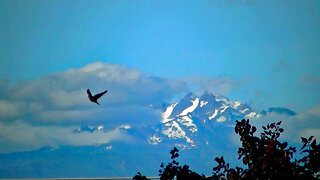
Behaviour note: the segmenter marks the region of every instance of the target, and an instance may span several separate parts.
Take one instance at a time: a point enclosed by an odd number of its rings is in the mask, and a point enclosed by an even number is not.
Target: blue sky
[[[34,1],[0,0],[0,149],[4,152],[31,150],[47,145],[53,146],[64,145],[88,145],[106,143],[112,140],[122,140],[127,138],[120,130],[122,125],[131,123],[125,119],[146,115],[145,119],[133,118],[137,122],[151,124],[158,120],[159,112],[146,110],[145,106],[150,104],[168,102],[189,91],[200,91],[209,90],[249,104],[257,111],[271,107],[285,107],[302,114],[301,118],[311,119],[303,128],[309,129],[320,114],[320,1],[316,0],[207,0],[185,1],[157,0],[135,1],[130,0],[98,1]],[[110,127],[108,133],[91,136],[84,135],[80,143],[70,129],[86,124],[90,118],[91,125],[96,125],[105,118],[108,113],[106,125]],[[111,94],[107,96],[102,108],[97,109],[88,102],[85,91],[89,86],[95,92],[109,89]],[[320,136],[320,127],[318,123],[312,131]],[[64,132],[66,136],[53,136],[51,132]],[[124,108],[128,114],[120,114]],[[33,139],[40,136],[44,138]]]
[[[70,1],[11,1],[1,1],[0,27],[1,31],[0,77],[13,81],[35,78],[72,68],[78,68],[95,61],[115,63],[132,68],[136,68],[146,73],[165,78],[183,78],[193,76],[216,77],[227,77],[241,82],[242,86],[228,95],[234,98],[253,103],[260,109],[270,106],[287,106],[297,111],[304,110],[318,103],[320,98],[318,94],[319,89],[320,25],[319,1],[299,1],[291,0],[279,1],[231,0],[187,1]]]

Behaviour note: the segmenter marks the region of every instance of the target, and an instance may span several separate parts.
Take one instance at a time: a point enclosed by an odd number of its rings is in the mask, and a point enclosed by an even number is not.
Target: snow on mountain
[[[104,126],[101,125],[96,127],[88,126],[82,126],[73,130],[74,133],[88,132],[93,133],[95,131],[104,131]]]
[[[131,128],[131,126],[129,125],[123,125],[118,128],[122,129],[127,130]]]
[[[221,138],[232,134],[234,131],[235,120],[240,120],[244,118],[255,119],[270,113],[294,115],[294,112],[285,108],[269,108],[269,110],[258,113],[254,111],[246,104],[239,101],[233,101],[226,97],[207,92],[199,96],[191,93],[188,94],[179,101],[171,104],[166,104],[161,115],[161,120],[158,125],[152,126],[131,127],[130,125],[122,125],[117,127],[129,134],[136,141],[147,143],[152,145],[167,144],[176,146],[183,149],[188,148],[204,146],[215,144],[214,147],[221,146],[228,143],[226,138]],[[86,132],[105,131],[103,126],[92,127],[84,126],[74,130],[75,133]],[[159,109],[161,106],[150,106],[150,108]]]
[[[166,108],[165,112],[162,113],[162,123],[165,123],[169,121],[173,120],[173,118],[169,118],[172,113],[173,110],[178,103],[174,103],[176,104],[172,104]]]
[[[199,103],[199,98],[195,98],[194,100],[191,100],[192,104],[191,106],[182,111],[179,115],[180,116],[185,116],[189,113],[191,113],[198,107]]]
[[[104,126],[101,125],[97,127],[97,130],[100,131],[104,129]]]
[[[106,146],[105,149],[109,151],[110,149],[111,151],[113,147],[110,145],[108,146]]]
[[[149,137],[148,142],[150,144],[155,145],[161,142],[162,140],[162,138],[158,137],[154,134],[154,135]]]
[[[101,132],[105,131],[105,129],[103,125],[100,125],[95,127],[93,126],[82,126],[73,130],[74,133],[79,133],[88,132],[92,133],[96,131]],[[122,126],[118,127],[119,129],[126,130],[130,129],[132,127],[129,125],[120,125]]]
[[[212,129],[212,126],[219,124],[223,124],[227,126],[231,126],[235,124],[235,120],[245,118],[256,118],[261,117],[261,114],[255,112],[247,105],[238,101],[233,101],[223,96],[210,93],[206,93],[200,96],[189,93],[179,101],[168,105],[162,114],[162,118],[160,131],[154,133],[148,140],[149,143],[155,145],[163,141],[167,141],[174,142],[178,145],[185,147],[196,147],[197,141],[204,132],[199,132],[199,129]],[[209,144],[206,139],[206,144]]]

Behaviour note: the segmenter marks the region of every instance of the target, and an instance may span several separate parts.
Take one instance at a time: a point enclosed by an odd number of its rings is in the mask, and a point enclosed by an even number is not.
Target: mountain
[[[93,127],[87,126],[82,126],[79,128],[73,130],[74,133],[88,132],[93,133],[95,131],[102,131],[104,130],[104,126],[100,125],[102,126]]]
[[[271,113],[282,114],[292,116],[296,114],[296,113],[286,108],[276,107],[278,108],[269,108],[268,111],[263,111],[260,113],[253,111],[251,107],[248,105],[239,101],[234,101],[224,96],[211,93],[212,92],[206,92],[199,96],[192,93],[189,93],[178,101],[170,104],[170,103],[163,104],[163,107],[159,124],[153,126],[133,127],[126,125],[121,126],[118,128],[122,129],[132,137],[136,142],[143,143],[147,143],[153,145],[166,145],[170,146],[174,145],[183,149],[197,148],[214,144],[218,146],[228,146],[225,141],[221,142],[218,140],[222,137],[230,136],[233,132],[235,121],[245,118],[250,119],[256,119]],[[74,130],[74,133],[105,131],[104,126],[102,125],[95,127],[83,126]],[[149,107],[159,110],[162,106],[157,105]]]
[[[234,132],[235,121],[243,118],[247,118],[251,120],[261,117],[270,113],[285,114],[294,114],[286,108],[270,108],[266,111],[259,113],[255,112],[251,107],[244,103],[231,100],[226,97],[207,92],[201,95],[188,94],[176,102],[157,105],[153,105],[149,107],[161,112],[161,120],[156,125],[135,124],[133,123],[129,125],[124,124],[117,127],[122,133],[126,133],[131,140],[123,141],[113,141],[106,144],[102,144],[95,146],[73,146],[45,147],[38,150],[5,154],[0,154],[0,177],[10,177],[14,178],[21,177],[90,177],[123,176],[133,177],[138,171],[147,176],[157,176],[161,163],[171,162],[169,152],[174,146],[178,147],[180,156],[178,160],[181,164],[188,164],[192,170],[208,175],[212,174],[212,167],[217,165],[213,158],[223,156],[225,160],[234,166],[241,166],[237,154],[237,149],[240,142],[239,137]],[[93,126],[84,126],[74,129],[73,133],[89,133],[96,134],[111,130],[108,124]]]
[[[296,114],[295,112],[289,109],[281,107],[271,107],[266,111],[262,111],[261,113],[262,115],[266,115],[272,113],[278,114],[281,115],[295,116]]]
[[[217,95],[207,92],[200,96],[190,93],[188,94],[179,101],[166,106],[162,114],[162,119],[160,128],[156,128],[156,132],[148,138],[148,142],[151,144],[156,145],[162,142],[175,143],[176,146],[184,148],[196,147],[204,143],[208,145],[209,139],[213,139],[214,133],[210,132],[220,131],[215,128],[223,129],[234,126],[236,120],[244,118],[258,118],[262,116],[261,114],[255,112],[247,105],[239,101],[233,101],[221,95]]]

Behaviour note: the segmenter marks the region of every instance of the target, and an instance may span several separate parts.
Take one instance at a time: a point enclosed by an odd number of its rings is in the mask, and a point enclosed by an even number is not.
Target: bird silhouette
[[[108,92],[107,90],[98,94],[97,94],[93,96],[92,95],[89,89],[87,89],[87,91],[88,97],[90,101],[95,103],[99,105],[100,105],[97,101],[99,98]]]

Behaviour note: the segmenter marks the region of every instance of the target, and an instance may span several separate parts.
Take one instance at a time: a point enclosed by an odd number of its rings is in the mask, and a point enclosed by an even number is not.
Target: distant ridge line
[[[0,178],[2,180],[132,180],[133,177],[100,177],[102,178],[99,177],[95,178]],[[146,177],[149,179],[160,179],[160,177]]]

